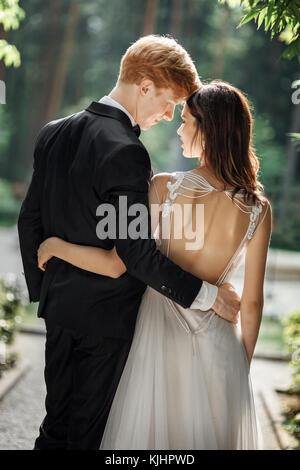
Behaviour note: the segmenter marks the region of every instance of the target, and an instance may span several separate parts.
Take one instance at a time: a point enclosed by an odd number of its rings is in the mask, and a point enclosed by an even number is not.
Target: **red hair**
[[[147,78],[153,81],[154,85],[158,88],[171,88],[174,92],[176,98],[185,100],[201,86],[201,82],[194,64],[188,52],[174,39],[170,37],[155,35],[150,35],[141,38],[130,46],[122,58],[120,69],[119,80],[125,83],[130,83],[139,85],[143,78]]]

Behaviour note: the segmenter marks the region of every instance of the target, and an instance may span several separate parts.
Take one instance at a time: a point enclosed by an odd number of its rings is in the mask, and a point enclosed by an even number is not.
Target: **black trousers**
[[[40,433],[35,442],[34,450],[62,450],[95,450],[99,449],[109,412],[129,351],[131,342],[121,339],[102,337],[96,339],[85,335],[84,336],[56,325],[49,325],[46,320],[47,332],[46,336],[45,365],[45,379],[47,392],[46,399],[46,415],[40,427]]]

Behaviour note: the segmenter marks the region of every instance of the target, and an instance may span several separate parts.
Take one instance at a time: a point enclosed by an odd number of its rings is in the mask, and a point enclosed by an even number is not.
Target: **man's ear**
[[[140,82],[139,89],[139,93],[143,96],[145,96],[153,89],[154,85],[153,81],[147,78],[145,78]]]

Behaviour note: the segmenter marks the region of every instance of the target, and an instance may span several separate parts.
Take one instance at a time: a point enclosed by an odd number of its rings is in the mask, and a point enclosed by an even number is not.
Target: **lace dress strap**
[[[254,230],[251,235],[250,238],[248,235],[248,239],[252,238],[254,234],[255,233],[257,232],[259,228],[262,224],[263,223],[268,212],[270,208],[270,206],[268,202],[266,202],[266,206],[267,206],[265,211],[261,219],[257,225],[255,226]],[[260,211],[261,213],[261,210]]]
[[[207,182],[202,176],[194,173],[186,172],[182,172],[178,171],[171,174],[171,180],[167,184],[168,192],[164,204],[163,216],[168,216],[172,208],[172,204],[173,204],[177,196],[183,194],[187,198],[191,198],[193,199],[203,197],[211,192],[216,189]],[[193,195],[188,195],[189,191],[193,191]]]
[[[245,250],[246,244],[253,236],[258,227],[262,224],[268,210],[268,206],[259,224],[258,223],[260,215],[262,211],[262,204],[257,200],[254,206],[248,206],[251,207],[249,224],[246,232],[238,247],[224,270],[215,284],[218,286],[222,284],[232,268],[237,266],[239,263]],[[247,212],[244,209],[243,212]]]

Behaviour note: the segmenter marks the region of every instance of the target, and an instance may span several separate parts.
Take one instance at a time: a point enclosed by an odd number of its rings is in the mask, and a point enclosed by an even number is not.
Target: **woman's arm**
[[[61,259],[81,269],[113,278],[118,278],[126,271],[126,267],[121,259],[118,255],[115,248],[111,250],[107,250],[95,247],[78,245],[67,242],[57,237],[50,237],[41,244],[38,250],[38,263],[40,269],[45,270],[47,261],[53,256]]]
[[[116,278],[120,277],[126,270],[126,266],[118,255],[116,249],[110,250],[106,250],[94,247],[78,245],[67,242],[57,237],[50,237],[41,244],[38,250],[38,264],[40,269],[45,271],[47,261],[54,256],[82,269],[98,274]],[[154,177],[150,186],[149,195],[149,204],[151,208],[153,234],[159,222],[159,217],[157,209],[158,203],[158,199],[166,186],[167,174],[162,174]],[[156,188],[154,185],[154,178],[156,181]],[[157,189],[160,193],[158,196]]]
[[[53,256],[61,259],[71,264],[84,270],[114,278],[120,277],[126,270],[126,266],[118,255],[116,249],[110,250],[106,250],[95,247],[78,245],[67,242],[57,237],[50,237],[41,244],[38,250],[38,264],[40,269],[45,271],[47,261]],[[163,198],[163,193],[166,189],[166,183],[171,175],[165,173],[153,177],[149,192],[149,204],[151,208],[151,216],[153,233],[159,222],[159,214],[157,208],[160,199]],[[154,179],[157,182],[155,187]]]
[[[272,222],[271,209],[270,205],[267,201],[261,216],[261,220],[264,219],[255,232],[253,237],[248,244],[246,252],[244,284],[240,307],[241,317],[241,323],[242,337],[250,366],[258,336],[261,321],[264,302],[264,295],[263,291],[267,256],[271,233]]]

